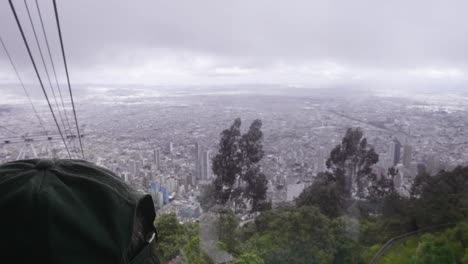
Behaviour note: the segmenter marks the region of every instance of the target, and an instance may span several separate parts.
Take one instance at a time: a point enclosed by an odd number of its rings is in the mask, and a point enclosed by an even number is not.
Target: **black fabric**
[[[0,166],[0,260],[13,260],[8,263],[33,263],[102,264],[131,263],[127,257],[137,209],[143,210],[146,223],[152,223],[155,216],[154,207],[150,196],[140,194],[130,188],[112,172],[88,162],[79,160],[45,160],[33,159],[6,163]],[[145,246],[146,253],[152,255],[150,248]]]
[[[132,264],[160,264],[159,260],[153,253],[151,249],[152,248],[152,244],[147,244],[143,250],[129,263]]]

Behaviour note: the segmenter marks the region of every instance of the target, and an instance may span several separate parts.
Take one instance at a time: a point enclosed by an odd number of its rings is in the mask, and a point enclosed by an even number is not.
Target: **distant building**
[[[390,145],[389,154],[390,154],[389,156],[391,160],[392,166],[396,166],[400,161],[401,151],[401,143],[396,139],[394,139],[392,143]]]
[[[194,163],[195,167],[194,175],[197,180],[201,180],[202,178],[202,161],[201,157],[202,149],[199,143],[195,143]]]
[[[202,163],[202,177],[200,177],[204,180],[207,180],[211,178],[211,174],[210,157],[210,152],[211,151],[207,150],[203,152]]]
[[[403,165],[407,168],[409,168],[410,164],[412,160],[412,146],[410,145],[405,145],[403,148]]]
[[[194,161],[195,169],[195,178],[198,180],[207,180],[211,178],[210,154],[210,150],[205,150],[199,143],[195,143],[195,163]]]
[[[178,183],[176,179],[172,177],[168,179],[166,185],[167,183],[168,192],[171,193],[176,192],[178,188]]]
[[[132,162],[132,171],[131,180],[135,179],[137,177],[140,175],[140,171],[142,167],[142,162],[139,161],[135,159]]]
[[[159,148],[154,150],[153,151],[153,166],[154,166],[156,170],[161,170],[160,155],[160,150]]]

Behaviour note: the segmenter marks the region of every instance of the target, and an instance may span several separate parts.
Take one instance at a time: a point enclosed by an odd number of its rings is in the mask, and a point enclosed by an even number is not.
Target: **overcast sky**
[[[463,85],[467,82],[468,66],[468,1],[392,0],[347,1],[283,0],[185,0],[58,0],[59,11],[72,82],[83,84],[144,84],[149,85],[172,84],[208,84],[265,83],[292,84],[316,86],[334,84],[364,84],[376,87],[394,85],[402,89],[417,85],[434,83]],[[36,82],[31,65],[7,1],[0,1],[0,33],[25,79],[29,82]],[[39,0],[56,65],[61,76],[62,71],[51,0]],[[23,1],[14,0],[39,67],[41,65]],[[4,53],[0,49],[0,83],[15,83],[16,79]],[[34,0],[28,0],[39,36],[43,40]]]

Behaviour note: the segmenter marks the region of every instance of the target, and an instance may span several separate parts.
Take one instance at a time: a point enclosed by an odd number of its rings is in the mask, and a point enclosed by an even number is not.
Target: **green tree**
[[[252,253],[245,253],[238,257],[233,263],[234,264],[264,264],[264,261],[258,256]]]
[[[240,129],[241,121],[238,117],[229,129],[224,130],[221,135],[218,154],[213,159],[213,171],[216,176],[214,183],[214,195],[219,203],[223,205],[230,201],[236,204],[236,208],[245,207],[245,201],[252,202],[252,209],[256,211],[260,208],[266,197],[267,185],[267,178],[261,171],[259,163],[264,155],[262,142],[263,136],[261,129],[262,124],[261,120],[254,120],[247,133],[241,136]]]
[[[369,189],[369,197],[368,195],[369,200],[373,202],[377,202],[381,201],[385,198],[396,193],[396,190],[394,184],[394,180],[395,176],[400,172],[394,167],[388,169],[387,174],[383,174],[378,177],[374,174],[372,177],[371,185]]]
[[[331,175],[327,172],[321,172],[316,178],[315,182],[310,186],[305,189],[295,200],[297,207],[306,206],[315,206],[319,208],[322,213],[329,217],[333,218],[339,216],[343,209],[342,207],[344,202],[342,200],[343,196],[339,193],[339,189],[336,182],[330,179]]]
[[[335,243],[333,248],[335,249],[333,263],[336,264],[347,263],[352,264],[356,263],[361,263],[363,258],[362,254],[363,248],[359,243],[357,237],[360,236],[359,223],[356,219],[349,218],[345,217],[341,217],[332,221],[331,224],[332,232]]]
[[[430,263],[464,263],[464,258],[467,252],[466,242],[468,241],[468,225],[464,223],[459,223],[456,227],[447,229],[443,231],[427,234],[420,236],[415,236],[399,243],[387,253],[385,257],[379,263]]]
[[[258,119],[253,121],[247,133],[242,136],[240,144],[243,158],[243,165],[242,178],[246,183],[246,187],[244,191],[245,197],[252,202],[252,211],[258,211],[260,204],[266,199],[267,183],[267,178],[261,171],[259,163],[264,156],[263,145],[262,146],[263,133],[261,130],[262,124],[261,120]]]
[[[378,162],[379,157],[372,146],[368,145],[367,139],[363,137],[364,134],[360,128],[349,128],[342,140],[341,144],[338,145],[331,151],[330,156],[326,163],[328,169],[330,169],[340,191],[342,193],[349,199],[351,198],[354,193],[360,197],[364,197],[366,184],[370,182],[373,176],[371,167]]]
[[[216,176],[214,183],[215,189],[215,197],[220,204],[224,205],[231,199],[236,198],[233,191],[234,185],[240,176],[242,170],[241,166],[242,155],[239,144],[240,142],[241,134],[240,130],[241,122],[240,118],[237,118],[229,129],[224,130],[221,134],[221,137],[219,145],[218,153],[214,158],[213,156],[212,165],[213,171]]]
[[[190,238],[189,238],[187,242],[183,247],[182,252],[183,250],[183,255],[182,260],[184,264],[209,264],[212,262],[211,261],[207,255],[200,249],[200,239],[198,236],[194,236]]]
[[[379,159],[379,157],[372,146],[368,145],[363,133],[360,128],[350,128],[346,132],[341,143],[332,150],[326,163],[329,171],[318,174],[314,183],[303,191],[296,200],[296,205],[300,207],[306,205],[319,207],[323,214],[332,217],[336,217],[346,211],[351,205],[354,195],[364,197],[369,191],[367,187],[370,183],[376,179],[371,168]]]
[[[372,175],[367,199],[371,205],[373,213],[381,213],[385,217],[398,217],[400,220],[407,217],[409,216],[408,211],[410,205],[410,201],[404,197],[400,196],[396,189],[394,185],[394,179],[399,173],[397,169],[393,167],[388,169],[387,174],[383,174],[378,177],[376,175]]]
[[[155,226],[158,232],[158,241],[157,254],[162,262],[162,263],[166,263],[178,255],[185,241],[184,230],[183,226],[177,221],[177,216],[173,213],[168,214],[164,214],[158,217],[155,222]]]
[[[321,212],[330,217],[337,217],[346,211],[351,205],[354,193],[361,198],[369,191],[367,187],[376,178],[370,167],[378,162],[378,156],[373,148],[367,144],[366,138],[363,138],[363,132],[358,128],[354,129],[350,128],[347,131],[341,143],[332,150],[329,158],[326,163],[329,171],[321,173],[320,172],[313,184],[304,190],[296,200],[296,206],[316,206],[320,208]]]
[[[451,171],[441,171],[436,175],[429,177],[423,175],[418,177],[415,182],[419,185],[412,190],[413,202],[413,206],[412,215],[416,220],[419,227],[429,226],[439,224],[453,223],[461,220],[468,219],[468,184],[468,167],[458,167]]]
[[[266,211],[256,218],[255,222],[256,230],[255,234],[242,244],[243,252],[248,252],[253,253],[259,256],[267,263],[332,263],[335,251],[335,241],[333,229],[330,220],[319,212],[318,208],[310,207],[303,207],[299,208],[277,209]]]
[[[236,235],[236,231],[239,225],[239,221],[233,211],[229,209],[223,208],[218,211],[218,218],[215,224],[219,241],[220,241],[223,246],[223,249],[231,253],[238,253],[239,248],[238,241]]]
[[[208,264],[212,263],[208,256],[204,253],[200,247],[199,228],[198,224],[192,223],[181,224],[179,223],[175,214],[171,213],[169,214],[164,214],[158,217],[155,222],[155,225],[158,231],[158,242],[156,252],[162,263],[166,263],[178,256],[182,256],[182,262],[185,264]]]
[[[416,264],[441,264],[439,263],[456,264],[457,260],[454,250],[450,244],[447,240],[445,236],[424,235],[420,243],[416,252]]]
[[[427,184],[429,184],[430,176],[429,174],[425,173],[421,173],[416,176],[411,187],[410,192],[410,196],[414,199],[418,199],[421,195],[423,191],[423,190],[427,189]]]
[[[466,248],[465,251],[464,256],[461,261],[461,264],[468,264],[468,248]]]

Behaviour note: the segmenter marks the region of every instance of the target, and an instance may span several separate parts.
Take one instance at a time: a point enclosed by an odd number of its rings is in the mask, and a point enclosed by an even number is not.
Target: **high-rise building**
[[[160,155],[160,150],[159,148],[154,150],[153,151],[153,166],[154,166],[156,170],[161,170]]]
[[[394,139],[392,143],[390,145],[389,156],[392,162],[392,166],[396,166],[400,161],[401,151],[401,143],[396,139]]]
[[[195,151],[194,155],[195,161],[194,160],[195,170],[194,175],[197,180],[203,179],[202,178],[202,159],[201,152],[202,154],[202,149],[199,143],[195,143]]]
[[[412,146],[410,145],[405,145],[403,148],[403,165],[407,168],[409,168],[410,164],[412,160]]]
[[[211,178],[211,174],[210,157],[210,152],[211,151],[207,150],[203,152],[202,163],[202,179],[207,180]]]
[[[175,178],[169,178],[166,183],[167,187],[168,193],[171,193],[176,191],[178,186],[177,182]]]
[[[195,143],[195,174],[195,178],[198,180],[208,180],[210,177],[211,172],[210,161],[210,152],[209,150],[205,150],[199,143]]]

